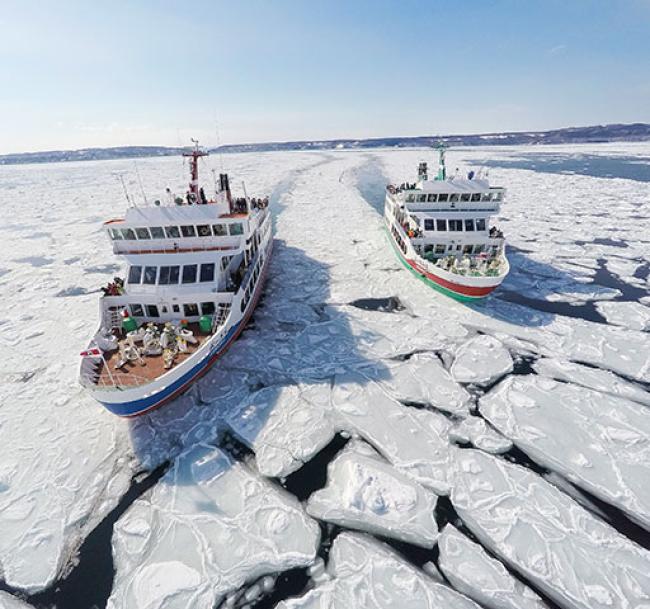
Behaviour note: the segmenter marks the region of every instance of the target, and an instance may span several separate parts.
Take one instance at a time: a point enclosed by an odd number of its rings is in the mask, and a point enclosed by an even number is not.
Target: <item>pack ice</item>
[[[650,603],[650,552],[641,548],[588,512],[559,490],[530,471],[474,449],[456,451],[451,500],[463,521],[483,545],[492,549],[499,557],[562,607],[569,609],[637,609]]]

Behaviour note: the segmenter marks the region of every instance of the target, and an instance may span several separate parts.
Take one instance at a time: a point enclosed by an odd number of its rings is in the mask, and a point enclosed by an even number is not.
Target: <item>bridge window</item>
[[[146,266],[144,272],[143,280],[143,284],[147,284],[152,285],[156,283],[157,273],[157,267],[153,266]]]
[[[421,194],[417,196],[417,201],[420,202],[426,202],[427,200],[427,195],[425,194]]]
[[[444,254],[445,252],[446,247],[445,244],[436,244],[435,247],[435,254]]]
[[[153,239],[162,239],[165,237],[164,232],[162,227],[150,227],[149,230]]]
[[[458,202],[459,200],[459,194],[455,193],[454,193],[450,195],[450,202]]]
[[[214,281],[215,267],[215,263],[210,263],[206,264],[201,264],[200,271],[200,282],[210,282]]]
[[[140,227],[135,229],[138,239],[150,239],[150,235],[148,229],[143,227]]]
[[[483,244],[479,244],[474,246],[474,254],[478,254],[484,251],[485,247]]]
[[[481,218],[480,219],[476,219],[476,230],[479,231],[485,231],[486,229],[486,223],[485,219]]]
[[[187,265],[183,266],[182,279],[183,284],[195,283],[197,275],[197,265],[196,264],[192,265]]]
[[[446,193],[443,193],[438,195],[438,201],[441,202],[447,202],[449,197],[450,196]]]
[[[169,238],[180,238],[180,232],[178,227],[176,226],[168,226],[166,227],[165,228],[165,233],[168,239]]]
[[[482,196],[482,200],[483,202],[487,202],[491,201],[492,195],[491,197],[491,193],[483,193]]]
[[[414,202],[415,200],[415,196],[412,194],[408,194],[406,198],[406,202]]]
[[[135,240],[136,238],[135,231],[134,233],[133,229],[128,228],[124,228],[126,229],[121,229],[123,239],[128,240]]]
[[[131,314],[134,317],[143,317],[144,315],[144,310],[141,304],[130,304],[129,306]]]
[[[481,200],[481,196],[480,193],[475,193],[471,195],[471,200],[472,202],[476,202]]]
[[[213,302],[204,302],[200,304],[201,308],[202,315],[211,315],[215,313],[215,303]]]
[[[429,194],[428,197],[428,202],[437,202],[438,195],[436,194]]]
[[[473,245],[464,245],[463,248],[463,254],[471,254],[473,249]]]
[[[194,303],[186,303],[184,304],[183,305],[184,315],[187,317],[199,316],[199,312],[198,305]]]
[[[226,225],[222,224],[214,224],[213,227],[213,231],[215,236],[226,236],[227,234]]]
[[[139,284],[141,280],[142,268],[141,266],[132,266],[129,268],[128,283],[131,284]]]
[[[146,310],[148,318],[149,317],[159,317],[159,314],[158,309],[156,305],[146,305]]]
[[[178,266],[161,266],[159,276],[159,284],[164,285],[173,285],[178,284],[180,267]]]
[[[472,219],[465,219],[465,231],[474,231],[474,220]]]
[[[494,192],[493,195],[493,201],[501,201],[503,192]]]
[[[115,240],[121,240],[122,236],[120,232],[116,229],[109,229],[109,233],[112,239]]]
[[[461,200],[462,202],[466,202],[470,201],[470,194],[468,193],[463,193],[465,194],[461,194]]]
[[[240,223],[233,223],[229,225],[229,232],[231,236],[243,235],[243,225]]]
[[[209,225],[198,225],[197,227],[198,235],[201,237],[208,237],[212,236],[212,234],[211,229]]]
[[[187,238],[195,237],[196,235],[195,227],[191,225],[180,226],[181,232],[183,237],[189,237]]]
[[[444,219],[437,219],[436,222],[436,227],[437,231],[446,231],[447,229],[447,221]]]
[[[462,231],[462,221],[460,220],[451,219],[447,222],[449,222],[449,230],[452,231]]]
[[[427,231],[433,231],[434,229],[434,220],[432,219],[425,219],[424,222],[424,229]]]

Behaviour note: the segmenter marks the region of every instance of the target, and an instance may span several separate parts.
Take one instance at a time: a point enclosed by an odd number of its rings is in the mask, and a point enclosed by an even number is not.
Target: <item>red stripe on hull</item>
[[[405,259],[408,264],[418,273],[425,276],[429,280],[449,290],[462,295],[474,298],[484,297],[493,291],[499,285],[483,287],[466,286],[451,282],[428,272],[418,266],[415,261],[409,259]]]

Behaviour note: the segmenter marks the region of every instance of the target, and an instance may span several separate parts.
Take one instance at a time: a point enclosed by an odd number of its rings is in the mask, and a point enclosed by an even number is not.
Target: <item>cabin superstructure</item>
[[[418,180],[414,183],[404,183],[399,186],[388,185],[385,206],[385,220],[391,239],[403,261],[413,268],[409,261],[417,263],[419,274],[428,280],[428,274],[435,275],[435,286],[459,298],[474,298],[484,296],[503,280],[509,269],[505,253],[505,241],[500,230],[491,224],[491,217],[499,213],[505,194],[505,188],[491,186],[487,180],[470,171],[466,177],[448,177],[445,163],[444,148],[440,148],[439,169],[434,179],[429,179],[427,162],[421,162],[418,168]]]
[[[190,182],[185,197],[174,197],[168,189],[167,196],[150,206],[129,208],[123,218],[106,221],[104,228],[112,244],[114,254],[123,259],[126,265],[125,275],[107,286],[100,301],[100,327],[91,345],[99,349],[102,353],[82,359],[81,380],[101,402],[118,414],[130,416],[142,412],[141,404],[130,406],[123,396],[130,391],[136,403],[140,393],[148,397],[146,410],[169,397],[168,384],[191,368],[191,363],[204,365],[201,371],[226,348],[245,324],[259,295],[271,252],[272,238],[272,223],[266,198],[232,197],[228,175],[221,173],[215,191],[208,197],[198,183],[198,160],[206,154],[196,146],[186,155],[190,157]]]

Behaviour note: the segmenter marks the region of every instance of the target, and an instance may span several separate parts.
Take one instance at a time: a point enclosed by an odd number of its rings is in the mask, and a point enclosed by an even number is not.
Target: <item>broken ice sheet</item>
[[[387,370],[377,377],[378,383],[399,401],[429,404],[439,410],[463,417],[469,414],[470,395],[465,389],[454,381],[445,369],[436,355],[432,353],[417,353],[405,361],[387,363]]]
[[[563,493],[531,471],[474,449],[456,449],[455,454],[454,481],[451,500],[463,522],[481,542],[564,609],[632,609],[646,606],[650,601],[650,552],[641,548],[588,512]]]
[[[622,509],[632,520],[650,530],[650,419],[647,408],[631,401],[542,377],[528,376],[510,378],[480,400],[480,411],[496,428],[540,464],[563,475],[601,499]]]
[[[180,455],[169,472],[155,486],[150,496],[136,501],[115,526],[113,543],[116,571],[114,586],[108,605],[108,609],[156,609],[186,607],[211,609],[227,592],[263,575],[310,564],[315,556],[320,536],[317,524],[306,516],[295,499],[233,460],[220,450],[206,445],[197,444]]]
[[[14,596],[6,592],[0,591],[0,609],[33,609],[32,606],[26,603]]]
[[[608,323],[626,327],[633,330],[650,331],[650,307],[644,305],[637,302],[602,302],[595,305],[598,311],[606,318]]]
[[[286,600],[279,604],[276,609],[366,609],[481,609],[474,602],[447,586],[437,582],[426,573],[414,567],[386,545],[364,534],[344,532],[337,536],[330,552],[327,571],[332,579],[321,584],[300,598]]]
[[[314,517],[349,528],[358,529],[425,547],[433,547],[438,533],[434,512],[437,496],[397,470],[376,453],[371,447],[359,440],[352,440],[328,466],[328,481],[326,487],[315,492],[308,500],[307,512]]]
[[[255,452],[255,460],[260,474],[271,477],[284,477],[295,471],[329,443],[336,431],[331,419],[329,401],[331,390],[329,383],[318,383],[311,385],[270,386],[250,394],[237,406],[224,412],[225,421],[235,435]]]
[[[513,370],[513,361],[509,352],[498,339],[488,335],[480,335],[462,344],[458,350],[451,368],[451,376],[458,382],[484,386],[492,383]]]
[[[451,424],[443,414],[402,405],[382,390],[378,384],[359,374],[349,373],[336,376],[332,393],[332,404],[339,427],[359,435],[367,441],[394,466],[438,494],[447,494],[449,489],[448,476],[450,446],[447,437]]]
[[[448,524],[442,531],[438,540],[440,568],[454,588],[488,609],[544,609],[548,608],[538,595],[510,574],[499,561],[489,556],[481,546],[475,543],[452,526]]]
[[[464,419],[451,428],[449,434],[450,439],[457,442],[472,444],[475,447],[489,453],[496,454],[504,453],[511,449],[513,445],[512,441],[507,438],[486,423],[482,417],[472,415]]]

